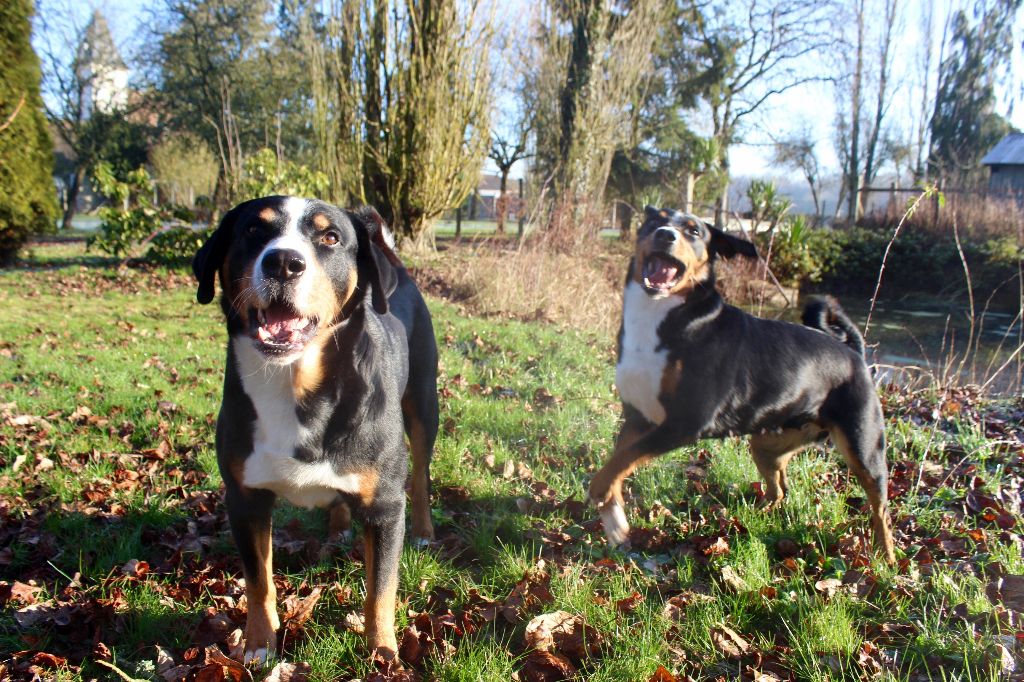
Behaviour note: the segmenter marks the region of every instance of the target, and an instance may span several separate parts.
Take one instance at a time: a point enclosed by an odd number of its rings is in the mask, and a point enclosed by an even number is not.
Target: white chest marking
[[[658,398],[667,358],[667,350],[659,350],[658,327],[670,310],[681,304],[681,299],[671,296],[655,299],[646,294],[636,282],[630,281],[625,290],[623,308],[623,331],[620,360],[616,368],[616,385],[622,400],[642,413],[646,419],[655,424],[661,424],[666,416],[664,407]]]
[[[356,473],[338,474],[330,462],[304,463],[294,458],[295,448],[310,436],[298,420],[292,384],[293,365],[270,364],[253,348],[250,340],[243,336],[231,340],[238,361],[243,387],[253,403],[257,414],[253,436],[253,451],[245,461],[242,483],[247,487],[271,490],[294,504],[311,508],[327,506],[335,500],[339,491],[357,495],[360,491],[361,476]]]

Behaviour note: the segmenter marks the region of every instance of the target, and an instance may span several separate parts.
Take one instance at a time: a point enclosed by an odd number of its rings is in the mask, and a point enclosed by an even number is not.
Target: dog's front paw
[[[243,665],[249,665],[254,663],[260,666],[264,666],[274,651],[266,647],[258,647],[251,650],[247,645],[243,658]]]
[[[250,614],[251,622],[247,624],[242,643],[244,650],[242,657],[243,664],[248,665],[254,663],[263,666],[276,652],[277,639],[275,623],[261,619],[255,614]]]
[[[628,540],[629,532],[630,528],[623,508],[617,501],[613,500],[599,506],[599,510],[608,543],[610,547],[614,547],[625,544]]]

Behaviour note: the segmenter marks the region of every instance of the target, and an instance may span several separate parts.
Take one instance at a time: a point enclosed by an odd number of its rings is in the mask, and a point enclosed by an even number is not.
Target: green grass
[[[701,679],[734,678],[757,660],[769,661],[802,680],[861,679],[876,659],[886,679],[996,679],[994,644],[1007,631],[986,594],[986,569],[1022,574],[1019,514],[1005,532],[981,516],[964,512],[965,495],[973,487],[991,494],[1020,480],[1022,464],[965,417],[933,426],[890,414],[888,433],[895,482],[903,488],[894,503],[901,567],[888,567],[858,549],[867,532],[862,493],[830,448],[811,449],[790,466],[791,496],[780,511],[764,513],[751,484],[759,479],[743,441],[732,438],[673,453],[636,473],[627,484],[631,522],[649,539],[630,551],[608,551],[592,510],[563,501],[582,501],[587,481],[612,448],[620,411],[613,389],[613,339],[551,325],[466,316],[456,307],[431,298],[441,357],[442,428],[433,467],[436,546],[402,553],[398,622],[403,629],[421,611],[460,613],[476,599],[502,601],[543,558],[554,602],[532,606],[523,619],[558,609],[579,615],[604,638],[600,656],[583,662],[580,680],[648,680],[659,665]],[[143,678],[152,674],[156,645],[170,649],[180,663],[188,647],[196,646],[209,608],[242,621],[238,564],[224,519],[212,440],[222,378],[224,332],[218,306],[198,306],[185,272],[112,270],[85,260],[79,246],[38,247],[30,268],[0,272],[0,548],[0,581],[34,581],[44,589],[37,601],[57,600],[67,617],[22,629],[13,616],[24,605],[12,600],[0,616],[0,662],[19,651],[46,651],[68,658],[71,665],[49,675],[76,681],[109,675],[93,662],[93,638],[100,637],[121,668]],[[275,512],[278,572],[291,586],[281,596],[319,586],[325,593],[296,639],[285,643],[286,657],[311,663],[315,680],[363,677],[372,672],[359,636],[340,626],[346,615],[360,608],[363,573],[347,546],[326,555],[318,551],[326,526],[324,514],[281,505]],[[524,622],[510,624],[499,615],[430,655],[419,667],[425,678],[441,680],[508,680],[525,665]],[[828,595],[815,585],[824,578],[853,579],[855,570],[873,587]],[[724,626],[743,636],[751,650],[732,659],[715,637]],[[916,484],[921,462],[937,466],[944,485]],[[148,562],[150,571],[139,578],[122,574],[131,559]],[[728,554],[707,556],[704,548],[719,535],[729,546]],[[685,597],[678,620],[665,615],[665,603],[677,595]],[[738,592],[720,577],[727,566],[746,586]],[[878,633],[893,624],[905,629],[887,639]],[[615,604],[640,594],[633,611]],[[918,561],[927,546],[933,561]]]

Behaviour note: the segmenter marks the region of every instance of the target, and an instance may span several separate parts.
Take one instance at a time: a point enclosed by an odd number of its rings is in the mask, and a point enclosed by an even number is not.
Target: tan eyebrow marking
[[[271,222],[275,220],[278,216],[277,212],[273,208],[265,207],[258,214],[258,218],[266,222]]]
[[[317,214],[313,217],[312,221],[315,227],[320,230],[324,230],[331,226],[330,220],[323,214]]]

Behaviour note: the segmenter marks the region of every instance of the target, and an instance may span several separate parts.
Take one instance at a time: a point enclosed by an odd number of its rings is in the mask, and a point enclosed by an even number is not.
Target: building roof
[[[78,58],[81,65],[95,67],[99,66],[110,69],[123,69],[127,68],[118,49],[115,44],[105,17],[99,10],[95,10],[91,19],[86,29],[84,38],[78,49]]]
[[[477,190],[487,190],[500,191],[500,176],[495,174],[485,172],[481,172],[480,178],[477,186]],[[515,183],[509,182],[510,186]]]
[[[1024,165],[1024,133],[1010,133],[998,143],[985,155],[981,161],[982,165]]]

